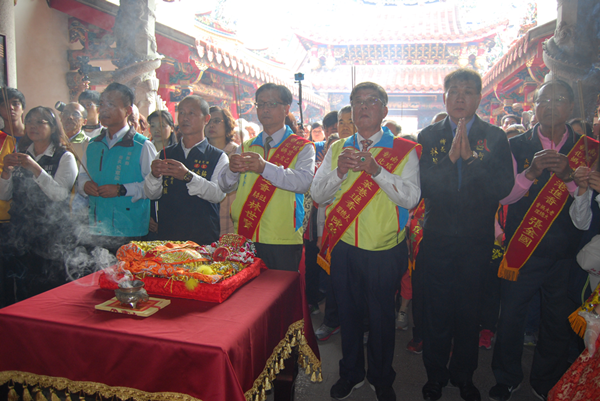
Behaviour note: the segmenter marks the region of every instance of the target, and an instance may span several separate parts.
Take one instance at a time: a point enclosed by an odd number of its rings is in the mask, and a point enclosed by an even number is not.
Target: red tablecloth
[[[227,401],[253,399],[277,360],[281,361],[304,333],[308,342],[302,340],[299,351],[311,364],[311,369],[320,371],[318,352],[312,331],[304,331],[302,285],[299,273],[267,270],[234,293],[222,305],[191,300],[172,298],[171,305],[147,318],[135,317],[95,310],[94,306],[114,297],[114,292],[98,288],[95,274],[0,310],[0,384],[12,380],[22,382],[24,375],[32,383],[64,390],[66,385],[71,392],[87,389],[106,396],[131,394],[143,399],[175,400],[180,399],[223,400]]]

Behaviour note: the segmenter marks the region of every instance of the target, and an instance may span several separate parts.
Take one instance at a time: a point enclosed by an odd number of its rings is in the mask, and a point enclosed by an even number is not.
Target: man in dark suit
[[[459,69],[446,76],[444,82],[444,102],[448,114],[447,118],[426,128],[420,133],[418,141],[423,147],[420,165],[422,196],[425,200],[424,233],[416,263],[416,270],[421,270],[423,298],[423,358],[429,379],[422,389],[424,400],[438,400],[442,394],[442,389],[449,381],[460,389],[461,398],[468,401],[477,401],[481,399],[479,391],[472,382],[472,376],[477,367],[478,355],[478,305],[483,271],[489,263],[494,241],[494,217],[500,200],[509,194],[514,182],[509,145],[504,131],[483,121],[475,114],[481,99],[481,77],[473,70]]]
[[[535,349],[530,376],[531,388],[537,398],[545,400],[549,392],[568,368],[569,339],[571,331],[567,319],[573,308],[568,299],[569,270],[573,265],[582,233],[573,224],[569,212],[577,186],[572,166],[587,164],[593,165],[593,155],[597,154],[593,143],[580,141],[581,137],[566,123],[574,108],[574,92],[567,82],[551,79],[540,86],[534,96],[535,114],[539,123],[530,130],[509,140],[514,160],[515,182],[513,190],[501,203],[509,205],[506,223],[506,235],[508,246],[498,274],[501,278],[501,309],[492,367],[497,384],[489,390],[490,399],[496,401],[508,401],[524,378],[521,360],[523,349],[523,332],[529,301],[541,291],[541,315],[539,339]]]

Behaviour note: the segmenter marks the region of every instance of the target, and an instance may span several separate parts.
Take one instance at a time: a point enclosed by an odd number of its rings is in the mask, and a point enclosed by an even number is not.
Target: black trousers
[[[500,307],[500,294],[501,280],[498,276],[498,271],[502,258],[492,259],[492,255],[490,255],[490,262],[486,267],[483,273],[483,284],[481,296],[481,308],[478,321],[480,325],[481,330],[487,329],[496,334]],[[496,244],[493,249],[500,248]]]
[[[568,299],[569,266],[576,262],[572,259],[558,260],[536,257],[531,257],[521,269],[517,281],[502,280],[501,297],[501,310],[492,364],[492,369],[497,382],[511,386],[517,386],[523,379],[522,359],[523,347],[523,333],[530,300],[541,290],[541,319],[539,337],[534,353],[530,377],[531,386],[541,393],[547,393],[556,383],[568,368],[569,339],[571,331],[568,320],[569,314],[574,310]]]
[[[340,326],[339,314],[338,310],[337,301],[335,295],[335,289],[334,291],[332,280],[330,275],[327,275],[326,279],[327,285],[326,300],[323,323],[329,327],[335,328]]]
[[[291,271],[298,272],[301,258],[303,245],[302,244],[294,245],[283,245],[259,243],[255,242],[254,244],[256,248],[257,256],[262,259],[269,269]]]
[[[319,291],[320,273],[322,269],[317,263],[317,258],[319,251],[316,239],[311,241],[304,239],[305,265],[305,272],[306,294],[307,303],[311,305],[317,306],[319,301],[323,298],[323,294]]]
[[[353,383],[361,382],[365,376],[364,350],[363,342],[364,318],[368,318],[370,332],[367,347],[368,370],[366,376],[370,383],[375,386],[391,386],[395,379],[395,372],[392,366],[395,342],[395,292],[407,267],[408,255],[405,241],[388,250],[382,251],[367,251],[339,241],[332,251],[331,264],[331,277],[338,308],[341,327],[342,357],[339,363],[340,376]]]
[[[478,364],[478,346],[479,336],[478,319],[480,290],[484,271],[489,265],[493,239],[456,237],[435,235],[425,232],[416,261],[416,271],[420,271],[423,291],[422,299],[423,335],[423,359],[428,379],[444,383],[451,379],[456,382],[471,381]]]
[[[423,274],[422,269],[415,268],[412,273],[411,279],[412,291],[412,297],[413,333],[413,341],[418,343],[423,341],[423,307],[424,297],[423,278],[422,280]]]

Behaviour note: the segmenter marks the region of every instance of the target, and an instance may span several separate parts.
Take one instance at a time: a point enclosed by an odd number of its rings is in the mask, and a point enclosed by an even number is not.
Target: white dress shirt
[[[592,219],[591,200],[592,202],[592,191],[589,187],[586,192],[580,196],[578,195],[578,191],[575,191],[574,196],[574,200],[569,209],[569,213],[575,227],[581,230],[585,230],[589,229]],[[595,201],[600,204],[600,195],[596,195]]]
[[[266,160],[265,167],[262,176],[278,188],[296,193],[303,194],[307,192],[310,187],[314,175],[315,153],[315,149],[313,145],[307,144],[298,154],[294,168],[284,168],[276,165]],[[224,193],[229,193],[237,189],[240,173],[234,173],[228,168],[222,170],[219,179],[219,184]],[[273,139],[269,155],[273,155],[277,148],[281,143],[287,127],[285,126],[271,135]],[[263,131],[260,135],[263,140],[263,146],[267,135]],[[241,154],[241,145],[235,152],[235,154]]]
[[[407,162],[404,167],[400,176],[389,172],[382,168],[380,174],[372,178],[388,196],[393,203],[406,209],[410,209],[414,207],[418,204],[421,193],[420,189],[419,160],[415,148],[409,153]],[[332,202],[337,192],[341,187],[343,182],[347,179],[347,173],[342,179],[338,178],[337,169],[331,170],[332,162],[332,153],[330,148],[325,156],[323,162],[317,171],[311,187],[311,196],[318,204],[323,204]],[[383,135],[383,131],[381,130],[369,138],[372,142],[368,149],[370,149],[378,144]],[[366,139],[357,133],[356,143],[360,145],[360,141]]]
[[[220,157],[209,181],[190,170],[193,177],[191,181],[186,184],[189,196],[196,196],[212,203],[219,203],[224,199],[226,195],[220,188],[218,183],[221,171],[229,166],[229,159],[224,152]],[[144,183],[144,190],[147,197],[153,200],[158,199],[162,196],[163,184],[162,176],[157,178],[151,173],[146,176]],[[191,148],[186,148],[181,140],[180,142],[186,159],[192,148],[199,146],[208,140],[205,139],[198,143]]]
[[[43,169],[38,177],[34,179],[46,196],[53,201],[61,201],[67,199],[74,184],[77,177],[77,163],[75,157],[71,152],[67,151],[61,157],[54,177],[51,176]],[[0,178],[0,200],[9,201],[12,197],[13,188],[12,176],[7,180]],[[55,149],[54,144],[50,144],[44,152],[34,157],[34,159],[37,163],[43,156],[53,157]],[[27,150],[30,155],[34,155],[34,144],[31,144]]]
[[[151,163],[156,157],[158,153],[150,140],[146,140],[143,144],[140,157],[140,165],[142,176],[145,177],[151,173]],[[144,191],[144,181],[137,182],[127,183],[123,184],[127,191],[126,197],[132,197],[132,202],[147,198]],[[127,124],[110,139],[108,133],[106,137],[109,150],[119,141],[123,138],[130,128]],[[91,180],[85,169],[80,169],[78,181],[78,191],[82,196],[86,197],[88,196],[84,190],[85,183]],[[87,156],[85,153],[81,159],[82,164],[87,168]]]

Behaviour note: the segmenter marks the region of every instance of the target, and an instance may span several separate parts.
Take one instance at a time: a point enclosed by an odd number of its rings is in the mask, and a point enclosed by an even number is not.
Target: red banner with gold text
[[[238,234],[242,235],[250,239],[252,239],[262,216],[275,191],[277,188],[269,181],[259,176],[252,188],[241,211],[238,224]],[[288,169],[292,161],[302,149],[309,142],[303,138],[296,135],[289,135],[276,149],[274,154],[268,161],[276,165]]]
[[[550,228],[552,224],[561,212],[567,202],[569,195],[566,184],[554,174],[553,174],[536,197],[510,241],[505,253],[498,272],[498,277],[513,281],[517,280],[520,268],[527,262]],[[577,142],[567,156],[569,160],[570,167],[574,170],[581,166],[593,166],[597,162],[599,143],[591,138],[583,136]]]

